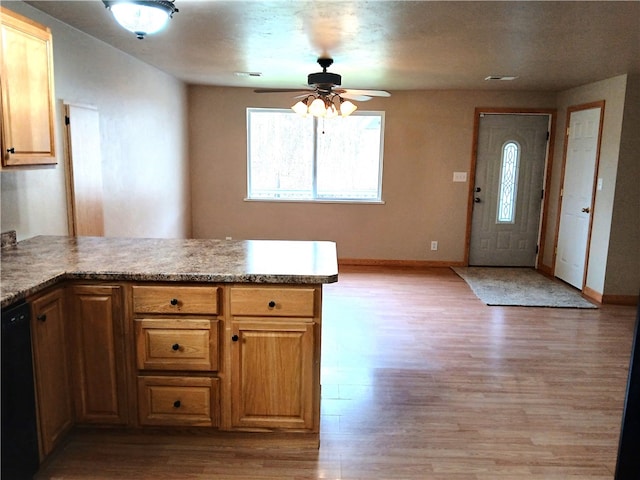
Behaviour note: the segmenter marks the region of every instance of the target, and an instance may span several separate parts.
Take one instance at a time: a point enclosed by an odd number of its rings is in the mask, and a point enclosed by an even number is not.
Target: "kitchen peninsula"
[[[336,243],[324,241],[219,240],[201,239],[144,239],[38,236],[2,249],[1,294],[2,308],[26,299],[31,305],[31,324],[41,460],[49,454],[73,425],[115,426],[138,431],[154,427],[179,432],[186,428],[201,431],[289,432],[318,438],[320,411],[320,349],[322,314],[322,285],[338,281]]]

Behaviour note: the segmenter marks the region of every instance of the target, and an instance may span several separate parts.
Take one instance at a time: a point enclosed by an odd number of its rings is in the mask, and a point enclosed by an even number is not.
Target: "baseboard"
[[[602,304],[603,302],[603,296],[601,293],[594,290],[586,286],[585,286],[582,292],[583,295],[591,300],[595,301],[598,303]]]
[[[601,304],[623,305],[630,306],[634,306],[638,304],[639,300],[639,296],[633,295],[606,295],[599,292],[589,287],[585,286],[582,292],[584,296]]]
[[[602,303],[607,304],[621,305],[634,306],[638,305],[639,301],[639,296],[629,295],[603,295],[603,299]]]
[[[437,267],[442,268],[446,268],[454,266],[465,266],[464,262],[446,261],[432,261],[410,260],[398,260],[376,259],[365,259],[343,258],[338,258],[338,266],[376,266],[393,267],[416,268],[432,268]]]

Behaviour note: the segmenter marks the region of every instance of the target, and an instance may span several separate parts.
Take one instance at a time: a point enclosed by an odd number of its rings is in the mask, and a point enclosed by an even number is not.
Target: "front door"
[[[481,114],[478,133],[474,196],[469,255],[469,265],[480,266],[519,266],[534,267],[536,263],[537,249],[542,201],[542,195],[549,124],[549,114]]]
[[[592,215],[594,186],[597,166],[602,108],[598,107],[578,110],[569,113],[569,131],[566,144],[564,179],[562,192],[555,272],[555,276],[582,290],[584,281],[588,242]]]

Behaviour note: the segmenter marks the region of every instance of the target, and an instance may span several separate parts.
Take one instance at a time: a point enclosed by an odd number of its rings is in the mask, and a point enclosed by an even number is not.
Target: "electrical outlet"
[[[438,249],[438,241],[431,241],[431,250],[433,251],[437,251]]]

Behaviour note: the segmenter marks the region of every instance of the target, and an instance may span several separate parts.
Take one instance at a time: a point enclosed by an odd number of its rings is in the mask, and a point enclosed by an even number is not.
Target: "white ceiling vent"
[[[261,77],[263,73],[259,72],[251,72],[237,71],[233,73],[235,74],[233,75],[240,77]]]
[[[486,81],[512,81],[518,78],[517,76],[499,75],[490,75],[485,78]]]

